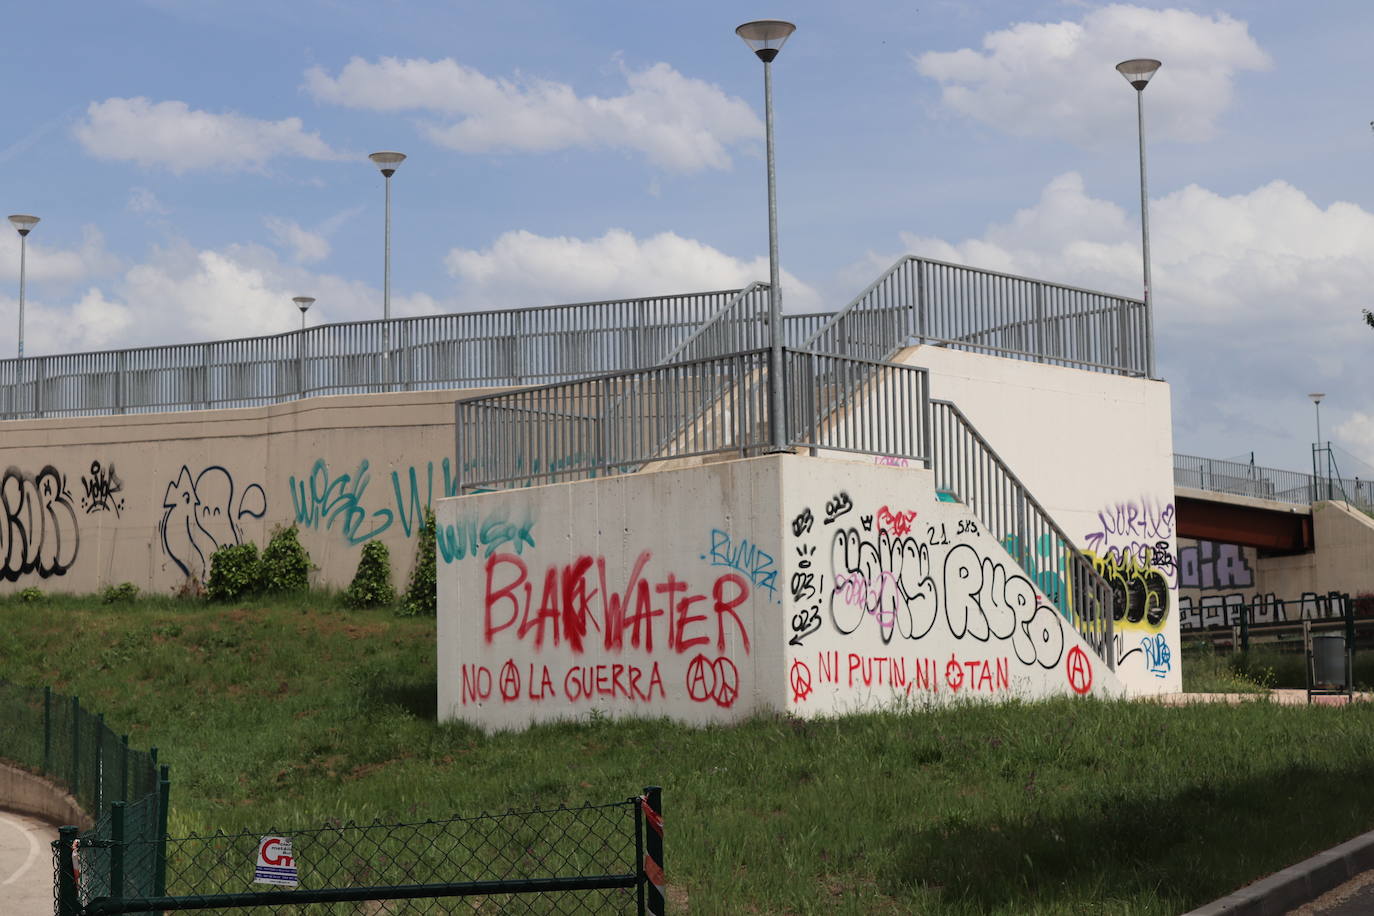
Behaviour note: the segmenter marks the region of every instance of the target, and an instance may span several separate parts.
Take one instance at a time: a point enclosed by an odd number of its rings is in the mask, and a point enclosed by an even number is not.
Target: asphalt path
[[[24,815],[0,811],[0,911],[7,916],[49,916],[53,911],[53,888],[51,843],[58,838],[57,829],[45,822]]]

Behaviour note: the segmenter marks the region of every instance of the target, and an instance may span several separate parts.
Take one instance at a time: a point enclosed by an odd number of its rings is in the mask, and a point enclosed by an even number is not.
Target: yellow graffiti
[[[1169,610],[1169,590],[1167,577],[1147,561],[1128,551],[1109,550],[1104,557],[1089,550],[1083,553],[1092,561],[1095,571],[1107,581],[1112,591],[1113,618],[1117,629],[1130,629],[1154,632],[1161,630]]]

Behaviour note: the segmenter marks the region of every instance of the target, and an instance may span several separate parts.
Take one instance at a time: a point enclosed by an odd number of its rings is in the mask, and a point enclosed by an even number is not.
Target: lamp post
[[[18,358],[23,359],[24,331],[24,320],[26,285],[26,240],[27,236],[36,224],[40,221],[40,217],[24,214],[9,215],[9,220],[18,233],[21,239],[21,247],[19,289],[18,335]]]
[[[306,296],[296,296],[292,301],[298,308],[301,314],[301,333],[297,339],[298,361],[298,398],[303,398],[305,387],[304,334],[306,327],[306,312],[316,300],[312,297]]]
[[[1154,378],[1155,368],[1152,311],[1151,264],[1149,245],[1148,208],[1145,138],[1143,116],[1143,92],[1152,77],[1162,64],[1158,59],[1131,59],[1118,64],[1116,68],[1137,92],[1137,107],[1140,169],[1142,244],[1146,351],[1146,377]]]
[[[391,381],[390,374],[390,275],[391,199],[391,179],[400,164],[407,158],[405,154],[393,151],[382,151],[370,154],[369,158],[379,169],[385,179],[384,278],[383,373],[385,387],[389,390]]]
[[[1309,393],[1309,398],[1313,401],[1316,414],[1316,433],[1317,437],[1313,452],[1314,484],[1314,500],[1320,496],[1320,482],[1321,478],[1317,461],[1317,454],[1321,447],[1320,420],[1320,404],[1325,395],[1324,393]]]
[[[770,362],[769,385],[771,421],[771,451],[785,451],[787,447],[786,413],[783,392],[783,340],[777,233],[775,158],[771,73],[771,65],[788,37],[795,31],[795,24],[778,20],[757,20],[740,25],[735,31],[764,64],[764,79],[770,274],[769,307]]]

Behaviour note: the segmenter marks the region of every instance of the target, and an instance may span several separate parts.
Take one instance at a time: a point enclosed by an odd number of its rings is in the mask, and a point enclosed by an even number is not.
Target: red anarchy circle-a
[[[1093,678],[1092,668],[1086,654],[1081,648],[1075,646],[1069,651],[1066,662],[1066,673],[1070,687],[1078,694],[1086,694],[1091,689]]]
[[[686,676],[686,685],[689,698],[696,702],[707,702],[715,691],[715,676],[714,667],[704,655],[697,655],[689,665]]]
[[[799,659],[793,662],[790,672],[790,684],[793,694],[793,702],[801,702],[808,699],[813,690],[812,683],[812,676],[808,666]]]
[[[521,687],[519,671],[512,660],[508,660],[502,667],[500,675],[500,690],[503,700],[509,702],[519,697]]]

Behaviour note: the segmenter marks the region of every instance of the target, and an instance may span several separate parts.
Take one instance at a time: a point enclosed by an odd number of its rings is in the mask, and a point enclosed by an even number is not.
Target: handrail
[[[1116,670],[1113,640],[1114,618],[1125,611],[1114,599],[1111,585],[1096,571],[1093,561],[1084,555],[956,405],[948,401],[932,399],[931,444],[937,489],[951,494],[975,513],[985,526],[1031,577],[1037,586],[1094,649],[1111,670]]]

